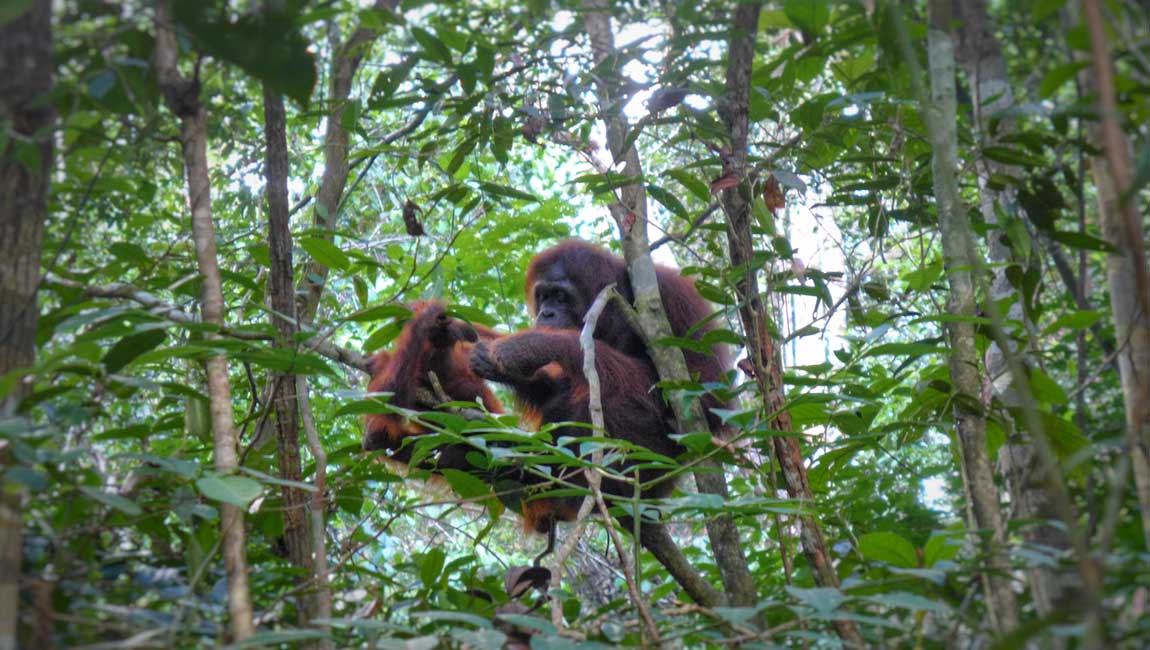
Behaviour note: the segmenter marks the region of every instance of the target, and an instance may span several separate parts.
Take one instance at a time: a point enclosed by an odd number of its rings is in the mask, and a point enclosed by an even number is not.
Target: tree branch
[[[333,241],[337,218],[349,174],[348,155],[350,145],[348,131],[344,128],[342,114],[348,100],[354,78],[364,58],[380,32],[362,23],[338,51],[332,62],[324,142],[324,169],[313,212],[313,224],[326,240]],[[298,312],[300,324],[308,324],[314,319],[328,274],[328,267],[312,259],[300,284],[301,295]],[[394,12],[399,0],[376,0],[372,7],[374,11]]]
[[[157,316],[182,325],[201,324],[200,318],[164,301],[153,294],[125,283],[115,283],[107,285],[88,285],[51,273],[44,275],[44,282],[50,284],[77,290],[90,297],[127,300],[141,305]],[[325,341],[314,344],[305,342],[300,345],[302,349],[312,351],[324,357],[346,366],[368,373],[368,357],[359,352],[334,345]],[[259,331],[240,329],[223,325],[218,328],[217,333],[221,336],[238,340],[259,341],[274,341],[274,336]]]
[[[723,190],[721,201],[727,220],[727,234],[731,266],[742,273],[735,283],[746,346],[765,412],[773,415],[772,427],[782,431],[793,430],[790,414],[785,405],[780,358],[776,344],[766,327],[767,315],[758,287],[757,273],[752,264],[754,246],[751,225],[751,205],[748,183],[742,182],[737,186]],[[750,85],[760,4],[742,4],[736,10],[729,45],[725,96],[720,113],[726,127],[729,145],[722,153],[723,174],[745,179],[749,134]],[[809,564],[815,583],[821,587],[838,588],[839,584],[821,527],[813,516],[801,515],[800,520],[800,545]],[[800,446],[793,436],[773,436],[773,447],[788,495],[805,503],[814,503]],[[846,646],[861,649],[867,645],[853,621],[835,620],[834,628]]]
[[[621,233],[622,245],[634,296],[634,305],[648,341],[664,339],[673,335],[663,306],[654,263],[651,258],[647,227],[648,214],[645,188],[640,182],[620,187],[619,201],[610,207]],[[641,161],[622,109],[617,54],[610,22],[610,3],[606,0],[586,0],[583,19],[592,47],[594,63],[604,74],[597,80],[596,93],[606,127],[608,149],[612,155],[613,167],[622,163],[624,176],[637,179],[642,177]],[[723,513],[707,521],[706,526],[714,555],[726,590],[733,605],[750,605],[757,601],[757,595],[732,515]],[[650,346],[649,351],[661,379],[668,381],[687,381],[690,377],[682,350],[668,346]],[[708,427],[702,406],[698,400],[691,400],[685,409],[683,400],[672,397],[670,401],[676,417],[679,432]],[[701,492],[727,499],[729,495],[724,472],[709,472],[695,471],[696,485]]]

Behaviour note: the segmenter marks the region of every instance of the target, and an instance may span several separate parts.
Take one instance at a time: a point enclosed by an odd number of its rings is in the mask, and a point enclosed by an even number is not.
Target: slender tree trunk
[[[985,0],[954,0],[952,5],[959,19],[957,57],[967,72],[981,145],[986,148],[1014,131],[1014,121],[1005,115],[1013,103],[1013,95],[1001,49],[994,36]],[[1000,452],[1000,467],[1008,482],[1015,519],[1035,522],[1022,529],[1023,536],[1031,545],[1068,551],[1072,545],[1066,530],[1055,523],[1059,517],[1048,489],[1048,478],[1043,472],[1032,443],[1025,432],[1015,431]],[[1007,241],[1004,228],[992,230],[988,251],[994,274],[989,298],[999,303],[1009,302],[1006,320],[1023,323],[1027,331],[1034,328],[1023,308],[1023,298],[1008,278],[1009,267],[1026,261],[1016,259]],[[1078,573],[1051,567],[1033,566],[1026,572],[1039,615],[1048,616],[1060,609],[1067,609],[1080,598]],[[1012,218],[1022,218],[1014,189],[1008,185],[996,191],[989,182],[993,175],[1017,177],[1018,168],[980,157],[978,173],[981,212],[985,223],[997,225],[999,210]],[[994,341],[985,354],[986,371],[994,394],[1004,404],[1011,407],[1021,406],[1021,401],[1015,390],[1006,352]],[[1027,350],[1018,344],[1011,352],[1029,367]]]
[[[343,112],[346,107],[357,71],[379,35],[378,31],[365,23],[358,27],[336,53],[331,66],[324,143],[324,169],[313,212],[313,223],[320,236],[330,241],[334,241],[334,232],[338,226],[337,218],[349,174],[349,134],[343,123]],[[297,312],[300,324],[309,324],[314,320],[324,288],[329,269],[318,261],[312,260],[300,284],[301,295],[299,299]],[[399,0],[376,0],[372,8],[376,11],[394,12]]]
[[[735,284],[744,337],[766,413],[778,413],[772,426],[781,431],[792,431],[791,417],[784,407],[781,366],[776,346],[765,326],[766,314],[758,288],[757,273],[752,264],[754,246],[751,229],[751,204],[749,183],[743,182],[738,186],[723,190],[721,203],[727,218],[727,235],[731,266],[743,272]],[[729,154],[723,155],[724,174],[734,174],[745,182],[748,148],[750,89],[760,4],[742,4],[736,11],[729,43],[726,94],[720,110],[729,137]],[[839,584],[820,525],[814,517],[800,516],[800,543],[816,584],[821,587],[838,588]],[[773,447],[780,464],[787,491],[791,498],[810,504],[814,503],[800,446],[795,437],[773,436]],[[833,625],[846,647],[863,649],[867,644],[852,621],[840,620]]]
[[[990,571],[982,576],[987,596],[987,611],[993,628],[1001,635],[1018,626],[1018,605],[1009,581],[1009,560],[1004,550],[1005,530],[987,447],[985,414],[980,404],[981,379],[973,318],[976,314],[976,299],[972,271],[977,261],[970,221],[959,200],[956,174],[957,152],[954,45],[949,32],[951,17],[949,0],[931,0],[928,44],[930,96],[926,110],[928,133],[933,150],[932,168],[943,250],[950,289],[947,312],[963,319],[946,324],[952,352],[950,368],[957,438],[962,474],[975,529],[989,532],[990,538],[984,546]]]
[[[313,538],[315,596],[313,613],[315,618],[325,620],[331,619],[333,612],[332,594],[330,586],[326,547],[326,479],[327,457],[323,447],[311,412],[308,391],[307,376],[297,374],[297,394],[302,420],[315,465],[314,493],[311,506],[311,531]],[[325,640],[320,643],[319,648],[326,650],[332,647],[331,640]],[[330,633],[331,625],[321,624],[319,628]]]
[[[634,304],[648,341],[658,340],[672,334],[662,303],[654,265],[650,257],[647,227],[647,206],[645,190],[642,182],[620,187],[620,201],[611,206],[612,214],[620,228],[623,249],[634,294]],[[622,162],[622,174],[640,179],[642,168],[638,152],[633,144],[626,146],[629,125],[622,109],[617,66],[608,61],[617,55],[610,23],[610,3],[606,0],[586,0],[585,5],[584,24],[592,45],[595,65],[604,72],[597,85],[597,98],[606,122],[608,147],[615,162]],[[757,602],[757,594],[733,518],[724,514],[709,520],[706,525],[712,548],[730,603],[734,605],[749,605]],[[681,349],[662,346],[651,346],[652,357],[661,378],[672,381],[689,377]],[[694,473],[699,492],[717,495],[725,499],[729,496],[725,475],[721,472],[702,471]],[[671,399],[679,424],[694,422],[706,428],[701,406],[696,402],[689,413],[683,413],[681,400]]]
[[[184,79],[178,71],[178,51],[169,1],[161,0],[156,7],[155,26],[156,30],[155,67],[160,86],[169,107],[181,121],[181,138],[191,212],[193,238],[199,271],[202,277],[201,313],[203,321],[222,328],[225,323],[225,304],[216,250],[207,159],[206,114],[200,101],[198,79]],[[220,503],[222,548],[227,578],[229,615],[232,636],[237,642],[250,637],[254,632],[246,553],[246,536],[243,510],[237,506]],[[233,415],[227,358],[218,354],[205,361],[214,446],[215,469],[222,474],[234,473],[238,466],[237,441]]]
[[[265,173],[268,205],[268,236],[270,267],[267,292],[272,321],[279,335],[275,344],[278,349],[291,350],[296,348],[295,336],[299,329],[295,314],[292,249],[288,200],[288,187],[289,166],[286,137],[286,116],[283,96],[267,88],[265,83],[264,100],[266,151]],[[307,625],[316,616],[316,594],[311,588],[315,582],[312,540],[307,513],[309,502],[307,492],[297,487],[284,484],[281,488],[284,519],[284,536],[290,561],[302,570],[298,580],[300,591],[298,606],[301,623]],[[279,477],[287,481],[302,482],[300,439],[300,421],[297,396],[297,376],[287,372],[271,374],[269,394],[274,406]],[[314,647],[330,647],[330,639]]]
[[[1113,72],[1102,13],[1098,0],[1082,0],[1082,13],[1090,36],[1093,74],[1086,77],[1097,98],[1099,123],[1091,128],[1091,136],[1105,153],[1093,160],[1095,182],[1099,197],[1101,226],[1106,239],[1115,245],[1117,252],[1107,256],[1107,274],[1110,287],[1111,306],[1119,350],[1118,362],[1126,412],[1126,440],[1132,463],[1145,543],[1150,549],[1150,278],[1145,249],[1145,234],[1137,193],[1131,193],[1133,177],[1128,140],[1123,131],[1114,89]]]
[[[29,370],[34,362],[42,240],[53,157],[52,131],[55,115],[53,104],[46,97],[52,86],[54,71],[50,0],[37,0],[22,14],[0,28],[0,124],[11,131],[0,153],[0,377]],[[22,574],[23,491],[5,480],[0,483],[0,650],[16,650],[18,641],[20,579]],[[16,417],[19,404],[31,386],[21,378],[7,394],[0,394],[0,421]],[[0,445],[0,470],[11,462],[6,448]]]

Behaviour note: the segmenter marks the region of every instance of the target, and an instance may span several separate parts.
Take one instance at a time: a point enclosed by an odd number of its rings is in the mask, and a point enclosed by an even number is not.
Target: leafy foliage
[[[168,647],[212,646],[224,640],[224,568],[219,556],[219,503],[245,507],[259,634],[243,646],[294,647],[327,636],[297,622],[296,568],[287,561],[273,410],[264,396],[270,372],[306,374],[327,462],[326,529],[336,607],[330,631],[337,646],[495,648],[531,629],[534,647],[639,645],[640,635],[618,562],[600,526],[580,547],[554,593],[572,634],[561,635],[550,618],[512,610],[502,573],[543,548],[501,513],[516,497],[460,471],[425,483],[426,471],[403,472],[360,449],[362,413],[389,408],[381,397],[365,396],[363,376],[306,345],[317,337],[364,352],[388,347],[401,330],[404,302],[441,297],[463,318],[508,330],[526,327],[523,271],[535,251],[573,235],[612,245],[618,237],[605,207],[620,185],[641,181],[650,197],[652,239],[675,235],[656,257],[676,262],[720,312],[719,341],[741,342],[722,214],[704,219],[722,173],[718,155],[731,3],[619,4],[615,7],[633,141],[644,156],[641,180],[598,172],[590,162],[608,160],[593,93],[598,74],[575,4],[532,0],[525,3],[403,4],[392,11],[349,3],[270,3],[284,11],[260,14],[225,3],[177,3],[184,66],[198,75],[207,113],[217,241],[229,314],[224,338],[194,319],[199,293],[176,123],[162,107],[149,64],[153,46],[148,7],[66,1],[56,17],[60,157],[45,236],[38,357],[22,419],[3,422],[0,438],[12,453],[3,478],[26,491],[24,577],[47,590],[28,615],[54,621],[52,636],[61,646],[111,642],[148,631]],[[762,600],[754,609],[675,610],[679,589],[646,554],[638,580],[662,635],[694,648],[766,631],[774,644],[831,647],[835,620],[855,620],[873,645],[945,647],[954,628],[980,643],[991,638],[977,575],[986,566],[965,523],[944,332],[948,296],[931,183],[930,150],[913,88],[922,51],[926,36],[918,5],[787,0],[762,10],[750,105],[755,268],[766,271],[775,334],[785,354],[785,405],[799,433],[771,430],[753,382],[738,374],[718,389],[743,398],[741,408],[720,414],[736,431],[733,448],[718,447],[707,432],[684,435],[692,459],[711,455],[726,461],[733,495],[725,504],[684,489],[661,506],[691,563],[719,582],[700,522],[719,510],[734,512]],[[1096,192],[1083,166],[1096,151],[1085,137],[1094,105],[1074,87],[1086,35],[1064,25],[1062,2],[998,3],[992,14],[1012,69],[1014,133],[982,148],[973,137],[975,105],[960,105],[961,185],[981,249],[1001,240],[1017,254],[1007,276],[1034,327],[1002,322],[1007,336],[1036,360],[1029,379],[1080,522],[1105,578],[1103,609],[1115,644],[1133,647],[1150,633],[1150,620],[1131,603],[1150,577],[1134,493],[1113,477],[1125,475],[1122,394],[1110,351],[1116,346],[1104,265],[1112,246],[1088,218]],[[329,270],[317,320],[291,347],[275,348],[266,292],[270,264],[263,197],[262,84],[286,94],[297,282],[315,261]],[[414,444],[414,462],[445,442],[469,444],[474,462],[491,469],[515,464],[540,473],[587,464],[547,430],[528,434],[510,414],[473,422],[445,413],[409,413],[437,431]],[[1144,203],[1147,165],[1146,7],[1112,2],[1123,31],[1115,47],[1121,106],[1141,166],[1134,199]],[[229,359],[244,473],[224,477],[212,471],[210,414],[200,362],[221,352]],[[311,220],[324,168],[324,125],[335,118],[350,132],[350,176],[330,232]],[[797,435],[808,461],[814,504],[785,499],[771,460],[771,439]],[[825,527],[842,590],[817,587],[799,550],[797,517],[813,513]],[[331,63],[358,27],[377,31],[346,106],[329,106]],[[977,214],[980,160],[1012,165],[1020,173],[983,180],[1019,196],[992,225]],[[1015,521],[1009,547],[1014,569],[1073,568],[1073,554],[1025,543]],[[991,454],[1029,430],[1020,411],[987,399]],[[1079,640],[1083,630],[1037,612],[1024,589],[1026,628],[1014,638]],[[77,287],[127,283],[156,303],[100,297]],[[1078,302],[1055,265],[1078,256],[1088,303]],[[987,349],[995,322],[979,315],[977,347]],[[614,454],[623,446],[587,437],[576,444]],[[305,453],[303,488],[314,491],[315,459]],[[763,190],[770,177],[786,199],[781,210]],[[411,236],[403,215],[418,219],[424,235]]]

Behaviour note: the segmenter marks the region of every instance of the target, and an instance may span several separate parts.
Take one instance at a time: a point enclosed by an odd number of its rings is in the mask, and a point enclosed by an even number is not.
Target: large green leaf
[[[102,491],[100,489],[88,486],[79,486],[80,491],[86,495],[102,503],[131,516],[136,516],[142,514],[142,508],[134,502],[122,496]]]
[[[329,268],[345,270],[350,266],[350,261],[347,255],[335,244],[325,239],[310,237],[299,238],[299,244],[315,261]]]
[[[262,493],[263,488],[260,483],[252,479],[240,476],[209,475],[196,481],[196,488],[207,498],[245,508]]]
[[[108,350],[102,361],[106,370],[110,374],[117,372],[142,354],[159,346],[167,339],[167,333],[161,329],[148,330],[122,338]]]
[[[913,545],[900,535],[890,532],[875,532],[860,536],[858,542],[859,550],[868,560],[884,562],[898,567],[909,568],[918,566],[918,559]]]

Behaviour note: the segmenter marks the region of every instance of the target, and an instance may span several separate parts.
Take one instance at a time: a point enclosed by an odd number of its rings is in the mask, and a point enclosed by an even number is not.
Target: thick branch
[[[619,555],[620,562],[632,601],[640,615],[650,642],[659,646],[659,631],[651,615],[650,608],[643,598],[636,578],[638,566],[628,562],[626,550],[621,539],[615,530],[601,490],[602,472],[602,449],[592,451],[593,468],[586,470],[590,491]],[[599,376],[595,363],[595,346],[594,333],[600,315],[615,292],[615,284],[610,284],[598,294],[584,317],[584,324],[578,339],[583,352],[583,370],[589,386],[589,409],[592,421],[594,437],[603,437],[605,427]]]
[[[975,119],[982,146],[985,150],[1015,130],[1008,111],[1014,102],[1004,58],[994,34],[985,0],[951,0],[958,17],[956,57],[966,69],[973,101]],[[1011,494],[1013,517],[1030,522],[1020,531],[1029,544],[1067,550],[1071,545],[1066,529],[1048,522],[1057,517],[1050,485],[1037,461],[1031,434],[1018,430],[999,453],[999,465]],[[1018,177],[1018,168],[982,156],[978,162],[979,202],[983,220],[998,227],[989,234],[987,250],[993,268],[989,299],[994,305],[1009,304],[1006,319],[1023,323],[1024,330],[1031,333],[1035,328],[1018,289],[1010,279],[1009,269],[1025,263],[1026,254],[1018,255],[1008,242],[999,223],[999,214],[1019,215],[1022,211],[1012,185],[991,183],[993,176]],[[1059,567],[1033,567],[1027,573],[1036,607],[1043,616],[1071,607],[1078,598],[1075,573]],[[1009,407],[1023,406],[1008,357],[1015,356],[1025,366],[1031,365],[1027,349],[1016,340],[1004,340],[1005,346],[994,341],[985,352],[986,373],[995,397]],[[1060,260],[1057,243],[1044,236],[1060,272],[1073,274]],[[1075,285],[1072,279],[1066,286],[1079,301]]]

